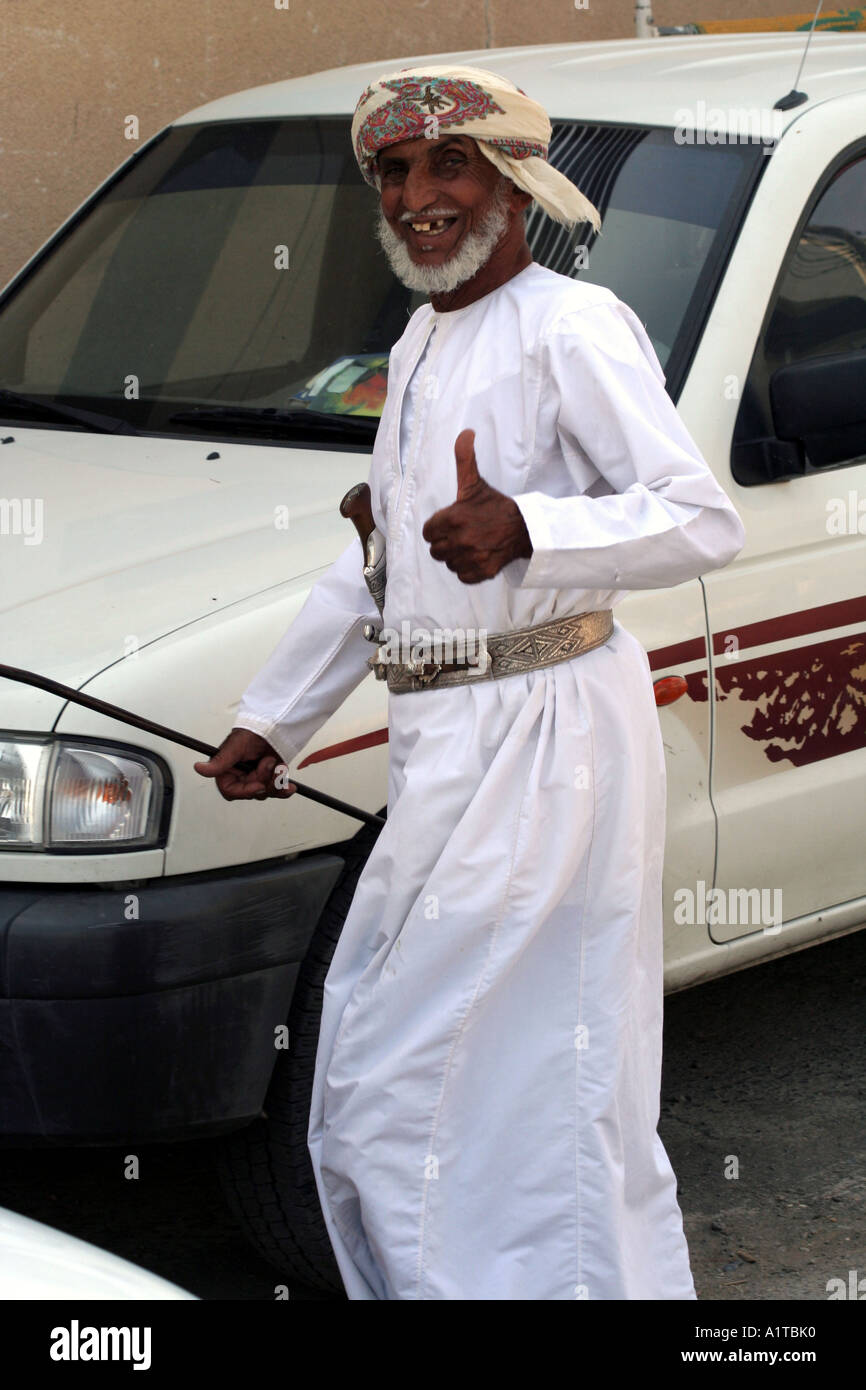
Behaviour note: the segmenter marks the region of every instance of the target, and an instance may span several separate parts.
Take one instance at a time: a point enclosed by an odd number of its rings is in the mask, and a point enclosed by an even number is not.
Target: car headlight
[[[167,777],[159,760],[151,755],[80,739],[44,739],[0,735],[0,849],[73,850],[77,848],[128,849],[151,847],[160,842]]]

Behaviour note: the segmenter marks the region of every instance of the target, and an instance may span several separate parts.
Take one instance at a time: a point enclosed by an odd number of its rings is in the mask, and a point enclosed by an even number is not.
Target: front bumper
[[[275,1029],[286,1023],[297,972],[322,909],[344,863],[335,854],[320,855],[222,872],[155,880],[140,888],[74,889],[25,884],[0,888],[0,1142],[47,1140],[90,1143],[185,1138],[236,1128],[260,1112],[275,1060]]]

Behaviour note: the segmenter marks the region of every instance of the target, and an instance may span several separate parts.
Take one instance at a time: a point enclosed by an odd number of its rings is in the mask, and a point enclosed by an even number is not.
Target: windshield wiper
[[[0,414],[5,406],[9,406],[16,410],[24,410],[30,415],[77,424],[99,432],[137,434],[137,430],[125,420],[115,417],[31,397],[7,388],[0,388]]]
[[[176,412],[169,417],[168,423],[199,425],[205,428],[213,425],[243,430],[275,426],[293,433],[307,433],[314,437],[331,434],[347,437],[358,435],[373,439],[378,428],[379,418],[375,416],[345,415],[310,410],[305,408],[251,407],[236,406],[224,407],[201,406],[189,408]]]

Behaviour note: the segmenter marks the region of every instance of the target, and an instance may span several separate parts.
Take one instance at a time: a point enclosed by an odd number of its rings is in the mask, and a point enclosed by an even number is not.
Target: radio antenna
[[[812,38],[823,4],[823,0],[819,0],[818,4],[806,42],[794,86],[789,93],[778,100],[775,104],[773,109],[780,110],[788,110],[800,105],[808,99],[808,94],[797,89],[798,84],[802,75]]]

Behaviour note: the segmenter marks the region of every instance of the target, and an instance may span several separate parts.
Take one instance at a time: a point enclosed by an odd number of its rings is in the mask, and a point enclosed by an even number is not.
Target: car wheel
[[[346,863],[321,915],[298,974],[288,1020],[289,1048],[279,1052],[264,1104],[265,1117],[219,1141],[217,1164],[221,1185],[235,1215],[253,1246],[292,1284],[322,1293],[343,1294],[343,1286],[322,1214],[307,1143],[307,1133],[325,978],[360,876],[379,833],[379,828],[365,826],[343,849]]]

